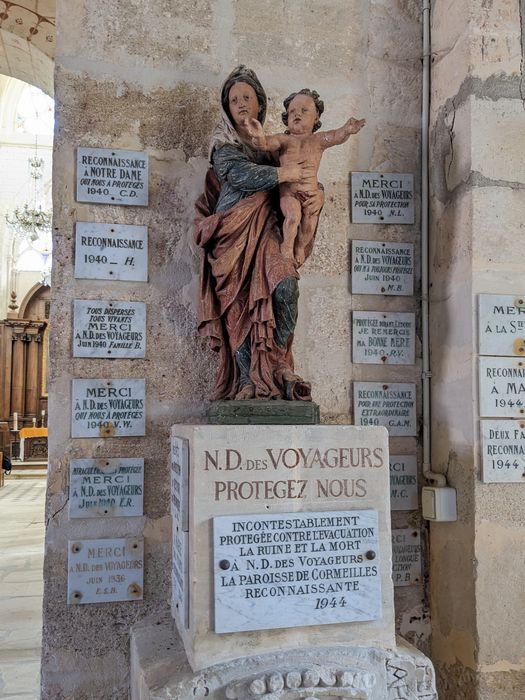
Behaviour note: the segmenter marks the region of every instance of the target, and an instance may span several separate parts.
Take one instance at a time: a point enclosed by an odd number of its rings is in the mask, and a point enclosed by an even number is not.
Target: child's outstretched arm
[[[253,146],[258,150],[274,152],[280,150],[282,143],[283,136],[279,135],[266,135],[260,122],[256,119],[252,118],[253,119],[245,119],[243,125],[251,140]]]
[[[327,148],[345,143],[351,135],[358,133],[366,123],[365,119],[358,120],[352,117],[351,116],[343,126],[337,129],[321,132],[317,134],[321,138],[321,142],[324,148]]]

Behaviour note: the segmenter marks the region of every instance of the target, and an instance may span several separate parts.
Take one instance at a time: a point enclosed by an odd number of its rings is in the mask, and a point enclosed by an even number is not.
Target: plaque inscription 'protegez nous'
[[[149,165],[147,152],[123,150],[77,147],[77,201],[94,203],[148,206],[148,175]]]
[[[84,437],[88,438],[141,436],[145,435],[145,379],[72,379],[72,438]]]
[[[215,632],[219,633],[373,620],[381,617],[381,596],[377,510],[356,510],[352,511],[300,512],[269,515],[220,516],[213,519],[214,540]]]
[[[144,547],[142,538],[75,540],[69,542],[68,559],[68,604],[104,603],[108,602],[142,600],[143,596],[143,569]]]
[[[97,279],[146,282],[148,278],[148,242],[146,226],[84,222],[76,222],[75,267],[75,279]]]
[[[107,300],[74,300],[74,309],[73,357],[145,358],[146,344],[146,304],[142,302],[135,302]]]
[[[373,364],[389,364],[410,365],[415,363],[415,313],[357,311],[353,311],[352,343],[353,350],[352,357],[354,363]]]
[[[414,287],[414,248],[412,243],[397,243],[373,241],[352,240],[352,293],[356,294],[412,296]]]
[[[352,189],[352,223],[414,224],[414,179],[413,174],[393,173],[353,172],[351,177]]]

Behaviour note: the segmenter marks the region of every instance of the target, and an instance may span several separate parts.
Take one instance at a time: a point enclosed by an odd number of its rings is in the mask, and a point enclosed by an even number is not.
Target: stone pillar
[[[520,484],[486,483],[481,482],[480,429],[478,391],[478,295],[482,293],[520,295],[525,292],[525,265],[523,254],[525,207],[525,170],[522,145],[525,126],[523,75],[523,2],[467,0],[461,3],[433,3],[432,24],[431,183],[431,247],[432,417],[432,461],[434,470],[444,472],[458,494],[458,522],[430,525],[433,658],[440,681],[440,696],[497,700],[521,697],[525,691],[525,634],[522,620],[525,537],[524,486]]]
[[[40,345],[37,341],[38,333],[38,328],[29,328],[25,330],[30,338],[27,345],[26,380],[25,389],[25,415],[31,418],[37,417],[39,396],[40,394],[39,379],[39,353]]]
[[[11,374],[13,342],[12,337],[12,330],[6,321],[0,324],[0,420],[7,421],[11,414],[10,406],[11,404]]]
[[[12,380],[11,395],[11,413],[18,412],[19,419],[24,416],[25,406],[25,344],[26,346],[24,327],[14,327],[12,336],[13,344]]]

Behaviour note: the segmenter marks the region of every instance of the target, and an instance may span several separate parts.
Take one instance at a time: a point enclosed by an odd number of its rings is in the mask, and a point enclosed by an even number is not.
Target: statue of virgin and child
[[[221,121],[212,134],[209,152],[211,166],[207,173],[204,192],[197,202],[196,240],[202,251],[198,332],[209,339],[211,348],[219,353],[219,366],[212,400],[229,399],[241,400],[262,399],[311,400],[311,387],[294,370],[292,344],[298,313],[298,270],[312,251],[320,213],[324,203],[324,192],[316,178],[323,149],[342,143],[364,126],[364,121],[351,118],[339,129],[316,133],[324,106],[316,91],[305,89],[291,95],[284,101],[283,120],[289,129],[284,134],[265,136],[262,126],[266,116],[267,96],[254,71],[240,65],[228,76],[221,89]]]

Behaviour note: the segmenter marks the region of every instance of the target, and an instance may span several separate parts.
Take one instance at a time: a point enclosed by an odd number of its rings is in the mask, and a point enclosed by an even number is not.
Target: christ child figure
[[[323,152],[327,148],[345,143],[351,135],[358,133],[365,124],[365,119],[358,120],[352,117],[341,127],[337,129],[315,133],[321,126],[320,117],[324,110],[324,104],[315,90],[303,89],[296,93],[293,93],[284,100],[283,122],[288,127],[284,134],[265,135],[261,123],[256,119],[247,119],[244,125],[251,139],[253,146],[259,150],[277,152],[280,166],[291,165],[302,165],[303,175],[301,181],[281,183],[279,187],[281,211],[284,217],[281,251],[286,258],[294,259],[298,267],[302,264],[311,249],[318,219],[318,212],[309,212],[308,205],[309,198],[319,187],[317,176]]]

